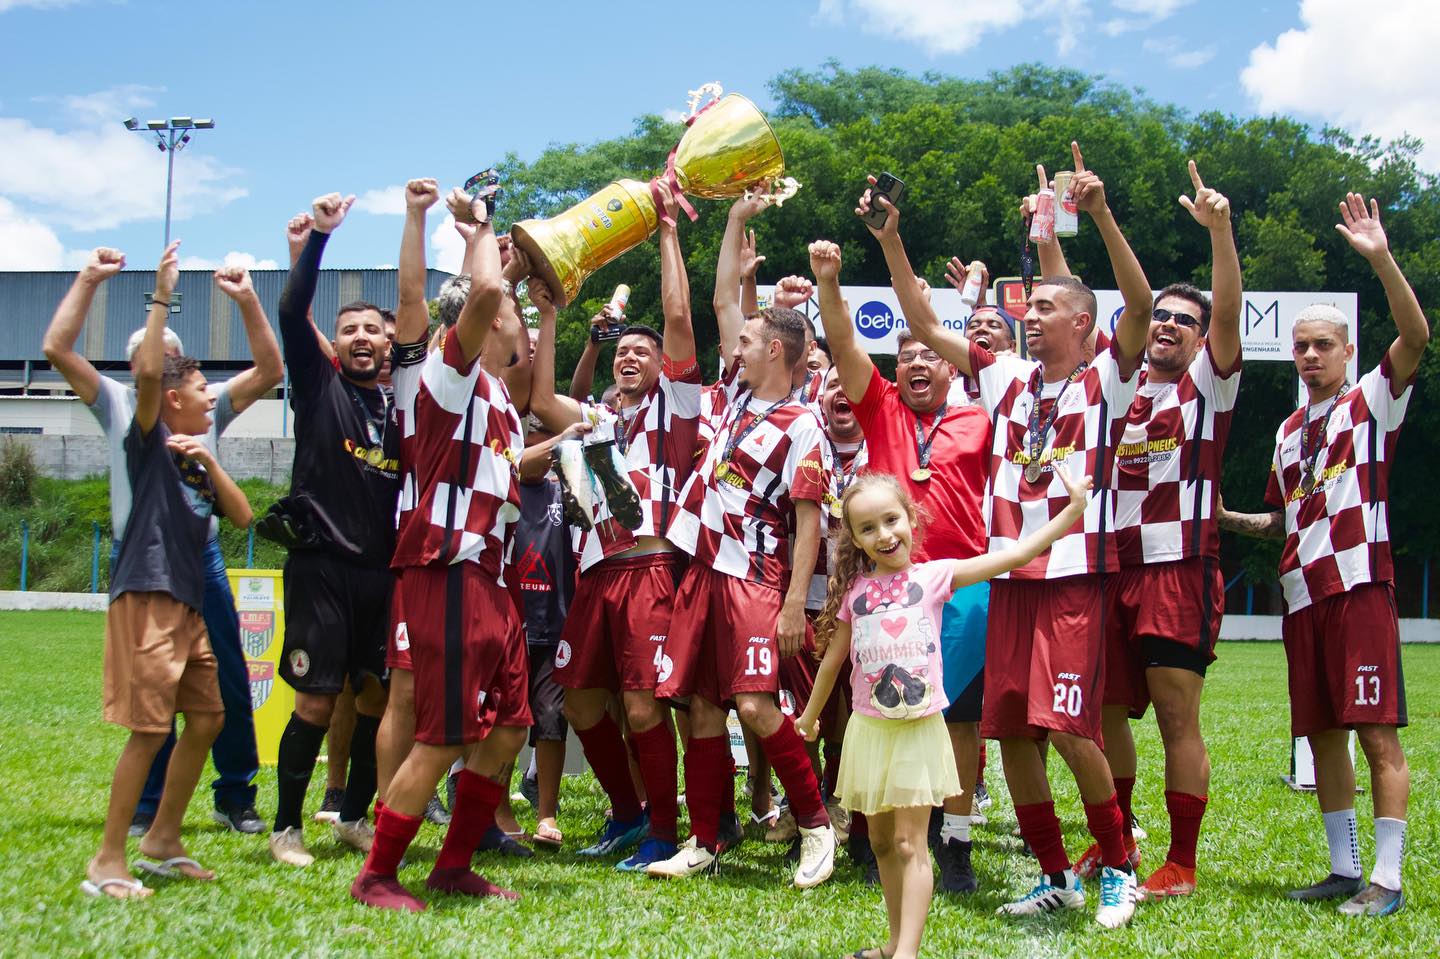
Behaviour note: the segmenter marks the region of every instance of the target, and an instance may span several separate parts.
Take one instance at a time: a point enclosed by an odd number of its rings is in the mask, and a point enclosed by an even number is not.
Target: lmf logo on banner
[[[870,301],[861,305],[855,316],[856,327],[865,338],[876,340],[885,338],[898,323],[894,313],[889,305],[881,301]]]

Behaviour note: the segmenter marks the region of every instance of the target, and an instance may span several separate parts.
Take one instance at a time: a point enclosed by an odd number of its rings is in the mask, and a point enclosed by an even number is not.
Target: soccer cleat
[[[252,804],[234,804],[212,810],[212,818],[232,830],[245,834],[259,834],[265,830],[266,824],[259,816]]]
[[[272,857],[277,862],[291,866],[304,867],[311,865],[315,858],[304,846],[302,830],[297,827],[289,827],[283,830],[271,833],[269,840],[269,847]]]
[[[1372,882],[1361,891],[1338,907],[1339,914],[1351,916],[1383,916],[1392,914],[1404,907],[1405,899],[1402,890],[1393,890]]]
[[[620,457],[614,441],[585,444],[583,450],[584,461],[600,485],[611,513],[622,526],[629,530],[639,529],[643,522],[643,515],[640,499]]]
[[[584,531],[593,529],[591,513],[591,489],[579,440],[564,441],[556,446],[554,458],[554,468],[559,478],[563,515],[566,522]]]
[[[497,852],[506,857],[523,858],[530,858],[534,856],[534,850],[518,842],[514,837],[503,830],[497,825],[492,825],[484,834],[476,852]]]
[[[787,804],[781,811],[773,826],[766,831],[764,838],[766,842],[789,842],[798,835],[798,828],[795,819]]]
[[[449,824],[452,818],[450,814],[441,803],[438,794],[433,794],[427,803],[423,813],[424,820],[433,824],[444,826]]]
[[[539,791],[538,778],[527,775],[522,777],[519,792],[523,799],[531,805],[533,809],[538,809],[539,805]]]
[[[373,843],[374,837],[374,829],[367,819],[362,819],[350,822],[337,819],[332,825],[333,832],[338,840],[361,852],[368,854]]]
[[[1106,866],[1102,868],[1100,878],[1100,902],[1096,917],[1097,923],[1106,928],[1117,928],[1128,923],[1135,911],[1136,899],[1136,877],[1134,872],[1126,872]]]
[[[679,849],[676,843],[652,838],[647,838],[642,841],[634,854],[616,864],[616,870],[630,872],[643,871],[652,863],[665,861],[676,855]]]
[[[1083,879],[1093,879],[1099,875],[1103,866],[1100,849],[1098,843],[1093,843],[1080,858],[1076,860],[1072,868],[1076,875]],[[1133,870],[1138,870],[1141,862],[1141,854],[1137,844],[1133,842],[1128,842],[1126,850],[1128,860]]]
[[[974,893],[978,888],[978,882],[971,863],[972,842],[952,838],[941,842],[935,850],[935,855],[939,866],[941,879],[940,885],[941,891],[958,894]]]
[[[975,811],[979,812],[989,808],[993,804],[993,799],[989,792],[985,782],[981,782],[976,784],[973,800],[973,807]]]
[[[645,836],[648,831],[648,816],[643,813],[638,817],[628,822],[609,821],[596,843],[579,851],[577,855],[595,857],[622,853],[639,843]]]
[[[498,886],[466,867],[443,869],[433,868],[426,882],[426,887],[434,891],[453,893],[481,897],[492,897],[510,900],[519,900],[519,894],[511,890]]]
[[[344,788],[327,788],[321,807],[314,815],[314,821],[332,823],[338,821],[339,813],[344,797]]]
[[[412,894],[393,876],[376,876],[363,871],[353,882],[350,891],[353,898],[362,904],[376,908],[420,912],[426,910],[426,903]]]
[[[829,824],[812,828],[799,827],[801,847],[799,864],[794,875],[794,885],[801,889],[814,887],[828,879],[833,872],[836,847],[836,837],[833,829]]]
[[[1148,838],[1148,833],[1140,826],[1133,810],[1128,817],[1128,825],[1133,838],[1138,841],[1142,841]]]
[[[1166,897],[1191,895],[1195,889],[1195,870],[1167,861],[1162,867],[1150,875],[1138,888],[1138,901],[1151,901]]]
[[[144,837],[155,820],[155,813],[137,810],[128,828],[128,835],[133,838]]]
[[[1299,901],[1318,901],[1336,899],[1347,899],[1361,892],[1365,887],[1365,883],[1361,877],[1346,877],[1331,873],[1324,879],[1310,886],[1289,891],[1287,897]]]
[[[724,812],[721,816],[717,832],[716,854],[717,856],[740,845],[744,839],[744,831],[737,814],[733,812]]]
[[[1033,915],[1065,908],[1078,910],[1084,906],[1085,896],[1079,878],[1071,874],[1066,885],[1058,886],[1052,884],[1049,876],[1042,875],[1038,883],[1030,892],[1018,899],[1000,906],[996,914],[1018,916]]]
[[[657,878],[683,878],[703,872],[713,867],[717,861],[716,854],[697,844],[680,846],[674,856],[667,859],[651,863],[645,867],[646,875]]]

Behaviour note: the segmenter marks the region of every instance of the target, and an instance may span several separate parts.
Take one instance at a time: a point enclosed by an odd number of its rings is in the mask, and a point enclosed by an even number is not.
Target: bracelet
[[[157,297],[152,295],[151,299],[153,304],[160,304],[164,306],[168,309],[171,305],[170,300]]]

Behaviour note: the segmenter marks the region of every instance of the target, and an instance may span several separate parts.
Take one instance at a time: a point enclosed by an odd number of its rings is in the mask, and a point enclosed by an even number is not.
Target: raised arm
[[[582,419],[581,403],[575,398],[557,395],[555,389],[555,356],[557,311],[548,288],[538,276],[532,276],[529,282],[530,297],[539,314],[539,331],[531,373],[530,409],[552,433],[561,434],[571,425]]]
[[[741,303],[740,282],[742,251],[745,241],[746,228],[749,220],[771,204],[767,194],[744,195],[731,205],[716,265],[716,279],[713,304],[717,322],[720,354],[726,371],[730,371],[740,331],[745,321]]]
[[[1240,355],[1241,345],[1239,324],[1242,305],[1242,288],[1241,267],[1231,226],[1231,207],[1225,196],[1203,184],[1194,161],[1189,160],[1188,169],[1196,194],[1194,199],[1182,195],[1179,200],[1197,222],[1209,231],[1212,249],[1212,309],[1207,341],[1211,355],[1220,369],[1229,369]]]
[[[1387,351],[1393,372],[1392,391],[1398,397],[1416,370],[1430,336],[1428,323],[1416,296],[1390,251],[1387,237],[1381,225],[1377,200],[1371,198],[1368,211],[1365,199],[1361,194],[1349,193],[1339,207],[1343,222],[1336,227],[1356,251],[1366,258],[1382,283],[1398,335]]]
[[[289,253],[290,270],[293,272],[306,246],[314,228],[314,216],[307,211],[290,218],[287,224],[286,236]],[[334,360],[334,348],[330,340],[323,335],[314,322],[313,304],[306,310],[306,318],[321,353],[329,360]]]
[[[178,279],[178,241],[174,241],[165,250],[157,267],[153,300],[147,315],[145,332],[132,360],[136,391],[135,419],[142,433],[149,434],[159,417],[162,397],[162,379],[164,367],[164,334],[169,314],[171,298]]]
[[[231,379],[228,384],[230,403],[234,412],[238,415],[279,384],[284,376],[283,360],[280,349],[248,272],[245,268],[236,266],[218,269],[214,276],[218,288],[238,306],[245,329],[254,364]]]
[[[1059,239],[1052,232],[1049,239],[1036,242],[1041,276],[1072,276],[1067,263]],[[1036,169],[1039,191],[1024,198],[1021,203],[1021,218],[1034,215],[1038,199],[1038,192],[1047,189],[1053,190],[1053,184],[1048,177],[1043,165],[1037,164]]]
[[[471,286],[465,303],[457,320],[455,330],[465,360],[468,364],[478,357],[495,323],[503,300],[508,294],[503,280],[499,249],[484,199],[480,197],[472,197],[457,186],[447,199],[450,211],[458,223],[474,223],[476,228],[474,241],[468,245],[466,271],[471,275]]]
[[[125,267],[125,257],[121,251],[111,248],[98,248],[93,251],[59,305],[42,339],[42,349],[51,366],[60,372],[70,387],[87,406],[93,404],[98,397],[100,375],[91,362],[74,348],[98,287]]]
[[[1086,169],[1078,144],[1072,141],[1072,152],[1076,169],[1072,189],[1077,206],[1089,214],[1101,233],[1124,304],[1114,335],[1122,358],[1122,370],[1127,376],[1139,366],[1148,336],[1153,304],[1150,285],[1139,262],[1124,237],[1106,200],[1104,183],[1091,171]]]
[[[590,396],[593,385],[595,371],[602,348],[602,342],[595,337],[600,328],[624,323],[623,313],[617,312],[613,304],[606,304],[591,320],[590,330],[579,358],[573,371],[568,396],[578,402],[583,402]],[[536,359],[538,364],[539,347],[537,342]],[[552,391],[553,389],[553,355],[552,357]],[[532,383],[532,392],[536,389]]]
[[[661,296],[664,321],[663,338],[663,350],[665,357],[683,363],[695,358],[696,351],[687,272],[678,237],[677,222],[678,204],[669,192],[662,192],[662,199],[668,215],[660,218],[658,233],[661,269]],[[717,285],[716,296],[717,303],[721,294]]]
[[[867,223],[866,227],[879,242],[891,275],[891,283],[911,332],[923,343],[968,376],[972,375],[969,340],[962,335],[945,329],[918,282],[899,234],[900,213],[888,197],[881,195],[875,198],[888,215],[883,225],[878,231]],[[856,215],[867,215],[871,208],[871,192],[868,188],[860,199]],[[871,175],[870,181],[873,185],[876,179]]]
[[[320,265],[325,247],[331,234],[340,226],[354,201],[354,196],[343,197],[337,192],[316,198],[312,205],[314,225],[298,258],[292,267],[279,302],[279,324],[285,351],[285,358],[293,377],[302,376],[318,365],[330,363],[330,355],[321,350],[317,342],[317,331],[310,319],[310,312],[318,281]]]
[[[758,254],[754,229],[742,233],[741,265],[740,269],[741,279],[741,308],[743,316],[749,316],[759,311],[757,283],[758,266],[765,260],[764,256]]]
[[[1077,523],[1085,511],[1093,480],[1088,475],[1074,481],[1062,464],[1056,463],[1053,467],[1071,497],[1065,508],[1039,529],[1021,539],[1012,546],[973,558],[953,561],[952,590],[986,580],[1024,565],[1035,559]]]
[[[428,332],[430,318],[425,296],[426,274],[425,235],[427,212],[439,199],[439,184],[433,177],[408,180],[405,191],[405,221],[403,225],[397,278],[396,332],[395,337],[397,344],[410,345],[423,340]]]
[[[842,262],[841,249],[836,243],[821,240],[813,242],[809,248],[812,272],[819,289],[819,302],[821,322],[844,393],[851,403],[860,403],[873,376],[874,363],[858,341],[843,299],[839,278]]]

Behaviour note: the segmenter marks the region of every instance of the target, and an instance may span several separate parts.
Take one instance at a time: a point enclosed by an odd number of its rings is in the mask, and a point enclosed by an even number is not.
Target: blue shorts
[[[945,716],[947,722],[979,722],[983,692],[983,678],[990,585],[988,581],[970,585],[955,592],[946,604],[942,619],[941,644],[944,689],[950,704]]]

